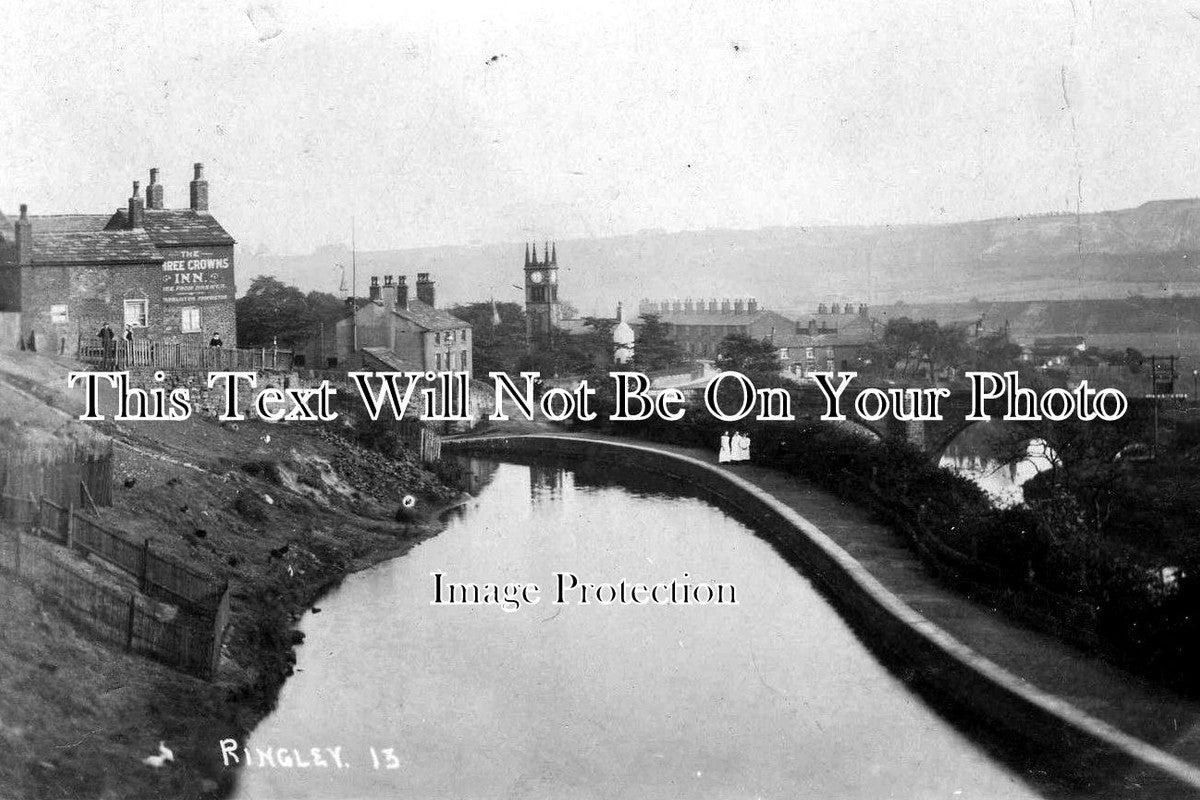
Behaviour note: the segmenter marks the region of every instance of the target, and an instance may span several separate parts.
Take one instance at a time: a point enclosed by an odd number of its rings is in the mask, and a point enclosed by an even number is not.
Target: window
[[[124,324],[134,327],[147,327],[147,311],[148,301],[144,299],[124,300]]]
[[[181,329],[183,333],[195,333],[202,331],[201,310],[197,307],[188,307],[181,310]]]
[[[446,335],[446,343],[450,344],[454,343],[455,339],[455,330],[451,330],[446,332],[445,337]]]
[[[461,353],[460,369],[464,371],[468,370],[468,352],[465,348]]]
[[[328,357],[326,360],[327,368],[336,368],[338,365],[338,357]]]
[[[443,355],[440,353],[436,353],[436,371],[443,371]]]
[[[51,324],[65,324],[69,322],[68,313],[68,306],[65,304],[60,304],[56,305],[52,305],[50,309]]]
[[[435,332],[434,336],[434,340],[435,344],[441,344],[441,333],[439,332]]]

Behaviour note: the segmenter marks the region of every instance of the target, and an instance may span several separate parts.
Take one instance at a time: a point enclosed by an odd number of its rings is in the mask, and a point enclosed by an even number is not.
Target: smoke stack
[[[203,164],[198,162],[194,164],[194,178],[190,184],[190,206],[192,210],[202,212],[208,212],[208,183],[203,176]]]
[[[27,216],[27,204],[20,204],[20,217],[15,224],[15,240],[17,265],[27,265],[32,263],[32,232],[31,223]]]
[[[150,168],[150,180],[147,188],[146,201],[146,208],[154,210],[163,210],[163,186],[158,181],[158,176],[159,172],[158,168]]]
[[[381,296],[379,281],[378,276],[371,276],[368,297],[370,301],[376,301],[380,300]]]
[[[417,273],[416,290],[417,299],[431,307],[435,307],[435,296],[434,283],[430,278],[430,273]]]
[[[128,227],[132,230],[140,229],[144,227],[144,205],[143,200],[140,194],[140,185],[138,181],[134,181],[132,194],[128,202]]]

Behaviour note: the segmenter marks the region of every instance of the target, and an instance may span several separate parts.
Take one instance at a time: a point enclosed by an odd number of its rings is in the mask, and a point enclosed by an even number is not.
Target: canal
[[[400,558],[351,577],[302,620],[297,673],[284,685],[277,708],[245,741],[237,797],[249,800],[276,798],[779,798],[1020,798],[1037,796],[1036,791],[942,718],[877,661],[810,582],[742,524],[680,485],[627,475],[621,485],[595,470],[473,461],[485,484],[473,501],[453,516],[444,532]],[[567,571],[589,582],[718,583],[736,587],[736,604],[554,604],[554,574]],[[508,612],[498,605],[431,605],[437,572],[456,583],[539,583],[541,602]],[[255,754],[297,749],[308,767],[271,765]],[[324,747],[324,769],[308,753]]]

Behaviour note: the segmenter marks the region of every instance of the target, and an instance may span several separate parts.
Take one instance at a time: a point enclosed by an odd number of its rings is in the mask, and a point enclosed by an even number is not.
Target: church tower
[[[561,314],[558,296],[558,270],[555,244],[545,243],[540,261],[535,242],[530,253],[530,244],[526,245],[524,274],[525,278],[525,303],[527,322],[527,348],[529,352],[543,351],[551,348],[556,329],[561,319]]]

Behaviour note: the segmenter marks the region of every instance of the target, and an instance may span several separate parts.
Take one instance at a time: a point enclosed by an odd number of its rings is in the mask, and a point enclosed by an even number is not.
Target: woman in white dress
[[[726,463],[732,460],[731,451],[731,444],[729,432],[726,430],[720,438],[720,442],[718,458],[718,463]]]
[[[739,431],[735,432],[731,440],[731,461],[738,462],[744,460],[743,451],[744,453],[744,439],[742,433]]]

